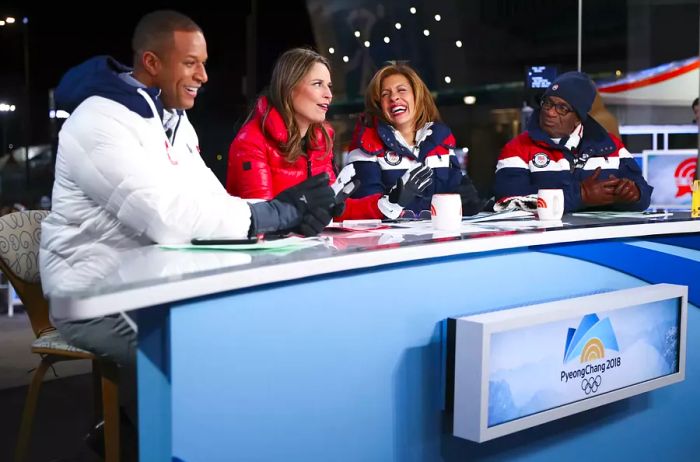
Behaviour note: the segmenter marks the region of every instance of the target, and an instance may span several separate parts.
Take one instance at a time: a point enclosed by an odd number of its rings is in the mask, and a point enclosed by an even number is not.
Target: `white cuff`
[[[384,215],[390,219],[397,219],[400,215],[403,209],[400,205],[393,203],[389,201],[388,196],[385,195],[378,200],[378,208]]]

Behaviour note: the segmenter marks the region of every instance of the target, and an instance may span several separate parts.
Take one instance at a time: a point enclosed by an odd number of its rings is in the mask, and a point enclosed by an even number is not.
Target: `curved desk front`
[[[565,216],[563,223],[544,226],[535,220],[465,224],[460,235],[433,234],[426,225],[361,233],[328,232],[317,245],[290,252],[245,252],[174,251],[151,247],[117,256],[99,283],[66,284],[73,289],[51,296],[53,314],[77,319],[128,311],[139,327],[138,380],[141,460],[224,461],[418,461],[516,458],[520,460],[686,460],[700,450],[697,427],[700,410],[700,357],[700,335],[696,327],[700,295],[700,221],[692,221],[685,213],[656,218],[626,217]],[[444,405],[445,356],[443,320],[450,317],[661,282],[689,286],[686,381],[661,389],[480,444],[450,436]]]

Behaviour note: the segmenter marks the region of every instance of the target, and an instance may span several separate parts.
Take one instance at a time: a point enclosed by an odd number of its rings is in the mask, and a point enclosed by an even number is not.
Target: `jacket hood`
[[[100,96],[114,101],[121,104],[145,118],[153,117],[153,113],[148,103],[135,87],[126,82],[119,77],[119,73],[130,72],[131,68],[122,64],[108,56],[97,56],[86,61],[81,64],[70,69],[61,79],[54,93],[57,108],[72,112],[86,99],[92,96]],[[161,118],[162,118],[163,106],[158,96],[161,91],[157,88],[144,88],[155,104]]]

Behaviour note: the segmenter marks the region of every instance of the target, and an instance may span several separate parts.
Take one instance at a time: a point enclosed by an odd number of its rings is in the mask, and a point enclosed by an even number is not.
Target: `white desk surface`
[[[72,319],[91,318],[233,290],[339,272],[456,255],[532,246],[593,240],[693,233],[700,232],[700,220],[691,220],[688,212],[675,212],[671,215],[648,217],[637,213],[605,217],[586,214],[565,215],[561,222],[541,222],[530,218],[472,223],[465,218],[461,231],[453,233],[434,232],[429,221],[391,224],[389,229],[351,232],[328,230],[320,238],[309,238],[315,245],[291,251],[277,250],[243,251],[165,250],[155,245],[103,257],[104,265],[100,274],[76,276],[76,281],[66,281],[67,290],[52,293],[50,299],[53,316]]]

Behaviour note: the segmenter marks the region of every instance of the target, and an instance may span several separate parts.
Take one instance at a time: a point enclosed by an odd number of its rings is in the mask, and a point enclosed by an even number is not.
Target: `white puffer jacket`
[[[108,82],[122,90],[136,92],[125,97],[118,96],[116,101],[103,91],[106,96],[90,96],[80,102],[60,131],[51,214],[42,223],[40,258],[42,284],[45,294],[86,288],[101,275],[104,259],[112,257],[115,250],[124,250],[156,243],[187,243],[194,237],[226,236],[245,237],[250,227],[250,206],[241,199],[230,196],[200,157],[198,137],[183,111],[171,144],[162,126],[158,99],[153,98],[151,89],[126,88],[118,82]],[[127,107],[130,101],[139,104],[136,109]],[[107,68],[114,67],[119,63],[106,61]],[[114,71],[115,78],[122,82]]]

